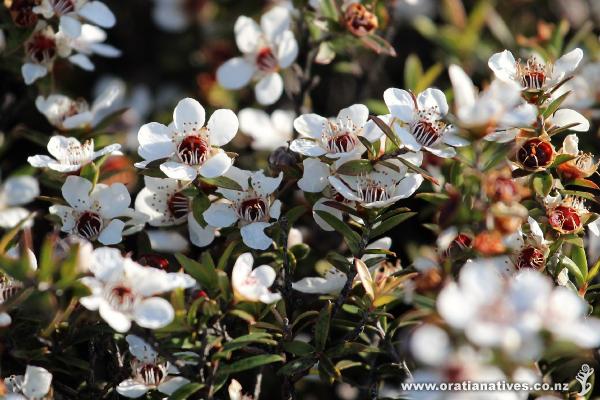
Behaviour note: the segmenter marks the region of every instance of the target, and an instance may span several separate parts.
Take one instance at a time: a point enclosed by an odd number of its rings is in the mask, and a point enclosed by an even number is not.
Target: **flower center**
[[[170,197],[167,201],[167,206],[170,213],[177,219],[187,216],[189,209],[189,200],[187,196],[180,192],[177,192]]]
[[[53,0],[53,2],[52,6],[56,14],[59,16],[75,11],[75,4],[73,0]]]
[[[77,143],[69,144],[66,150],[65,154],[65,158],[61,159],[62,162],[71,165],[80,165],[85,164],[92,161],[94,152],[94,144],[93,140],[89,140],[80,145]]]
[[[164,270],[168,270],[169,266],[169,260],[161,256],[154,254],[145,254],[138,259],[138,263],[141,265]]]
[[[177,148],[179,159],[184,163],[190,165],[198,165],[203,164],[206,160],[210,151],[210,146],[206,140],[199,136],[195,135],[186,136]]]
[[[385,188],[375,181],[370,180],[362,184],[358,184],[358,192],[363,202],[368,203],[379,201],[384,201],[389,198],[388,194]]]
[[[347,132],[345,132],[334,136],[327,139],[327,150],[332,153],[345,153],[351,151],[355,148],[358,143],[358,141],[354,135]]]
[[[42,32],[39,32],[34,34],[31,38],[26,44],[26,51],[29,57],[34,61],[40,64],[43,64],[48,62],[55,57],[56,53],[56,42],[54,38],[47,35]]]
[[[437,121],[431,120],[427,118],[422,118],[412,125],[411,128],[413,137],[423,146],[428,147],[432,146],[438,142],[443,135],[443,129],[445,128],[445,124],[441,121]]]
[[[22,282],[17,281],[11,277],[7,275],[2,273],[0,276],[0,303],[4,302],[15,295],[23,286]]]
[[[93,212],[89,211],[84,211],[80,216],[76,224],[75,229],[78,234],[83,237],[87,239],[92,239],[98,236],[103,226],[103,222],[101,217],[97,214]]]
[[[131,288],[122,284],[118,284],[114,286],[107,291],[105,296],[108,303],[115,309],[122,312],[130,312],[133,308],[136,303],[136,296]]]
[[[16,25],[20,27],[31,27],[35,25],[38,19],[37,14],[33,12],[33,7],[37,6],[36,0],[14,0],[10,3],[9,8],[11,16]]]
[[[517,152],[517,161],[526,169],[533,170],[546,167],[553,161],[554,155],[554,147],[548,142],[535,137],[526,141]]]
[[[152,364],[144,364],[137,368],[137,376],[144,382],[146,386],[155,387],[162,383],[167,375],[167,371],[165,366],[161,364],[156,365]]]
[[[537,62],[535,58],[529,58],[524,66],[518,63],[517,69],[521,84],[528,89],[538,90],[542,88],[547,78],[546,65]]]
[[[272,72],[277,70],[278,66],[278,61],[272,51],[270,47],[263,47],[258,53],[256,57],[256,64],[258,69],[263,72],[268,73]]]
[[[243,219],[249,222],[255,222],[263,220],[267,213],[267,205],[263,199],[259,198],[251,198],[243,201],[238,208],[238,215]]]
[[[515,264],[517,269],[530,268],[536,270],[541,270],[545,264],[545,260],[544,253],[536,247],[530,246],[523,249],[519,254]]]
[[[363,5],[359,3],[352,3],[347,7],[344,17],[347,29],[356,36],[364,36],[376,30],[378,26],[378,20],[375,14],[371,12]]]
[[[459,233],[456,237],[450,244],[447,249],[443,253],[444,257],[449,257],[455,254],[459,254],[463,252],[467,249],[471,247],[472,243],[472,238],[464,233]]]
[[[554,228],[560,231],[565,232],[573,232],[581,227],[581,219],[577,209],[564,205],[560,205],[551,210],[548,217],[550,225]]]

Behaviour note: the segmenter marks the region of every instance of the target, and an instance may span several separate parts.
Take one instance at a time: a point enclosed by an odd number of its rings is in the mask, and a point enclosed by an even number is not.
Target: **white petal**
[[[34,167],[39,168],[43,168],[48,167],[49,163],[54,162],[55,160],[48,156],[44,155],[34,155],[36,156],[32,156],[28,157],[27,161]]]
[[[425,147],[424,149],[437,156],[441,158],[451,158],[455,156],[456,154],[456,150],[452,147],[439,148],[435,148]]]
[[[338,119],[344,121],[349,119],[353,122],[356,127],[363,127],[366,123],[368,119],[369,114],[369,110],[365,105],[361,104],[355,104],[347,108],[341,109],[338,115]]]
[[[116,22],[115,16],[109,8],[103,3],[99,1],[90,1],[81,8],[78,13],[83,17],[94,24],[104,28],[110,28],[114,26]]]
[[[150,231],[146,231],[152,250],[159,252],[172,253],[184,252],[188,250],[188,244],[187,240],[183,235],[176,231],[154,230]]]
[[[276,6],[261,16],[260,22],[261,28],[264,33],[271,42],[273,42],[289,28],[290,22],[290,14],[287,8],[280,6]]]
[[[300,138],[293,141],[292,142],[289,149],[293,151],[309,157],[318,157],[323,155],[327,153],[325,149],[319,145],[319,143],[313,140],[306,138]]]
[[[473,83],[469,77],[461,67],[453,64],[449,68],[449,74],[453,89],[456,110],[460,110],[464,108],[472,108],[475,104],[477,91]]]
[[[433,88],[426,89],[417,96],[417,101],[420,110],[433,110],[441,116],[445,116],[448,112],[448,106],[446,98],[444,94],[441,90]]]
[[[174,153],[176,149],[172,139],[173,131],[168,127],[157,122],[152,122],[142,126],[138,132],[138,140],[140,145],[138,149],[138,154],[143,158],[147,160],[153,160],[168,157]]]
[[[174,310],[170,303],[165,299],[157,297],[152,297],[141,302],[134,310],[134,317],[137,324],[142,327],[152,329],[158,329],[167,325],[173,321],[174,317]]]
[[[409,197],[419,188],[422,183],[424,179],[420,174],[407,174],[402,180],[397,187],[395,193],[397,195],[401,198],[405,198]]]
[[[66,180],[62,187],[62,194],[67,203],[75,209],[79,211],[83,211],[87,210],[91,207],[90,200],[90,192],[92,189],[92,183],[86,179],[78,176],[74,176],[70,175]]]
[[[265,250],[270,247],[273,241],[265,234],[264,230],[272,224],[264,222],[255,222],[241,228],[240,232],[244,243],[249,247],[253,249],[261,250]]]
[[[243,399],[242,394],[242,387],[240,383],[236,380],[232,379],[230,384],[228,387],[228,393],[230,400],[241,400]]]
[[[132,355],[139,360],[145,362],[153,362],[157,358],[158,354],[148,343],[138,336],[132,334],[128,334],[125,338],[129,346],[129,350]]]
[[[76,19],[68,15],[64,15],[60,17],[60,31],[64,32],[68,36],[72,38],[78,38],[81,33],[81,23]]]
[[[101,110],[106,109],[110,107],[116,102],[123,99],[125,92],[126,88],[122,81],[111,81],[106,87],[98,96],[95,100],[93,104],[91,110],[95,113]]]
[[[86,71],[93,71],[94,69],[94,65],[90,59],[87,55],[80,53],[78,53],[73,55],[68,58],[71,63],[76,65]]]
[[[34,200],[39,194],[39,185],[36,179],[30,176],[16,176],[7,179],[4,183],[2,189],[2,193],[5,195],[3,201],[6,206],[12,206],[25,204]]]
[[[346,278],[344,274],[329,274],[326,278],[320,277],[306,277],[296,282],[291,283],[293,289],[303,293],[314,294],[332,294],[340,292],[345,284]]]
[[[122,313],[113,309],[105,302],[100,304],[99,311],[100,314],[107,324],[116,331],[122,333],[129,331],[131,327],[131,321],[129,317]]]
[[[167,177],[174,179],[182,180],[186,181],[190,181],[194,180],[197,176],[197,171],[194,167],[181,163],[173,161],[168,161],[160,165],[160,168]]]
[[[565,126],[574,123],[579,124],[568,129],[580,132],[587,132],[590,127],[589,121],[582,115],[578,112],[574,110],[568,109],[561,109],[556,111],[552,117],[552,121],[555,125],[560,126]]]
[[[283,81],[279,73],[274,72],[267,75],[258,82],[255,87],[255,96],[258,102],[263,105],[270,105],[276,102],[280,98],[283,91]]]
[[[95,54],[99,55],[103,57],[112,58],[121,57],[122,51],[110,45],[102,43],[91,43],[90,46],[91,51]]]
[[[217,71],[217,79],[220,85],[227,89],[239,89],[245,86],[250,80],[254,74],[255,68],[252,64],[248,63],[244,58],[238,57],[229,60],[219,67]]]
[[[115,143],[107,146],[99,150],[94,152],[94,159],[102,156],[108,154],[113,154],[117,155],[121,154],[119,151],[121,147],[121,145],[117,143]]]
[[[168,395],[172,394],[180,388],[191,382],[189,380],[183,377],[177,376],[167,378],[167,379],[157,387],[157,390]]]
[[[493,54],[488,61],[488,66],[494,73],[497,78],[504,81],[512,81],[516,75],[516,62],[511,52],[505,49],[503,52]]]
[[[421,362],[434,367],[443,364],[449,355],[450,351],[450,342],[448,336],[444,330],[432,324],[425,324],[416,330],[410,340],[410,346],[411,352],[415,358]]]
[[[11,322],[12,324],[12,319],[10,315],[9,314],[5,312],[1,312],[0,315],[0,327],[5,327],[10,326]]]
[[[329,185],[328,177],[330,174],[330,166],[315,158],[308,158],[303,161],[304,170],[302,178],[297,182],[298,186],[302,191],[307,192],[315,193],[323,191]]]
[[[199,172],[203,177],[208,178],[213,178],[221,176],[225,174],[229,170],[233,163],[233,161],[225,152],[221,151],[216,154],[204,162],[204,164],[200,167]]]
[[[46,67],[41,65],[30,63],[25,63],[21,69],[22,75],[26,84],[29,85],[36,81],[38,79],[43,77],[47,75],[48,71]]]
[[[69,117],[65,118],[62,125],[64,129],[73,129],[83,127],[90,125],[94,117],[92,113],[88,111],[79,113]]]
[[[575,70],[579,64],[583,57],[583,51],[579,48],[577,48],[560,57],[554,64],[552,73],[553,77],[564,77],[564,75],[569,73]]]
[[[459,136],[451,133],[448,133],[444,135],[443,139],[443,143],[456,147],[462,147],[466,146],[470,144],[470,141]]]
[[[200,247],[204,247],[210,245],[213,241],[215,237],[215,227],[208,225],[205,227],[203,227],[197,222],[192,213],[188,213],[188,222],[189,236],[190,240],[195,246]]]
[[[217,109],[211,116],[207,124],[211,145],[222,146],[230,142],[237,133],[239,125],[237,116],[230,109]]]
[[[277,52],[277,56],[279,63],[280,68],[284,69],[288,67],[296,60],[298,53],[298,45],[293,33],[289,29],[282,34],[278,47]]]
[[[403,145],[407,148],[414,151],[419,151],[422,147],[418,141],[415,138],[408,130],[403,127],[398,127],[394,130]]]
[[[416,106],[413,98],[411,94],[403,89],[390,88],[384,91],[384,100],[388,108],[393,116],[405,122],[409,122],[413,120]]]
[[[203,106],[197,101],[191,98],[185,98],[178,103],[174,111],[173,118],[174,124],[179,134],[180,133],[186,133],[186,134],[199,131],[204,126],[205,118],[205,111]]]
[[[253,270],[250,274],[250,276],[256,278],[260,284],[266,287],[270,287],[274,283],[276,276],[276,274],[273,268],[267,265],[261,265]]]
[[[52,214],[57,215],[61,218],[62,224],[62,232],[71,232],[75,225],[75,222],[73,214],[74,212],[73,208],[61,205],[54,205],[49,208],[49,212]]]
[[[348,200],[355,201],[360,201],[360,197],[357,196],[342,180],[335,176],[330,176],[328,179],[330,183],[336,190],[339,193]]]
[[[381,138],[384,133],[383,132],[377,125],[374,121],[367,121],[363,129],[362,136],[370,142],[373,143]]]
[[[275,219],[279,219],[281,212],[282,202],[278,199],[276,199],[271,205],[270,209],[269,210],[269,214],[270,218]]]
[[[252,175],[251,182],[252,186],[256,193],[263,197],[267,197],[271,194],[275,192],[281,183],[283,178],[283,171],[278,176],[274,178],[268,177],[264,175],[263,171],[259,171]]]
[[[0,210],[0,228],[6,228],[4,229],[13,228],[16,226],[22,221],[29,216],[30,212],[27,209],[19,207],[13,207]],[[26,227],[31,226],[31,220],[23,226]]]
[[[121,395],[128,398],[138,398],[142,396],[147,393],[149,389],[147,386],[132,379],[128,379],[123,381],[117,386],[116,391]]]
[[[324,221],[321,217],[317,215],[315,211],[324,211],[332,215],[338,219],[343,221],[343,214],[341,210],[322,204],[325,202],[331,200],[326,198],[321,198],[314,204],[313,209],[313,217],[315,221],[319,226],[322,229],[326,231],[334,231],[334,228]]]
[[[41,399],[49,392],[52,379],[52,374],[44,368],[35,366],[28,365],[25,373],[22,390],[22,393],[30,399]]]
[[[324,129],[328,123],[328,119],[316,114],[312,113],[310,114],[304,114],[298,117],[294,120],[293,125],[297,132],[304,136],[312,138],[317,139],[321,138],[322,133]]]
[[[99,242],[105,245],[111,245],[119,243],[122,241],[122,235],[125,224],[122,220],[115,219],[110,222],[106,228],[104,228],[98,237]]]
[[[211,204],[207,210],[203,212],[203,217],[206,222],[210,225],[217,227],[227,227],[235,223],[238,219],[237,215],[235,211],[230,204],[217,202]]]
[[[125,185],[121,183],[115,183],[110,186],[97,188],[91,195],[91,200],[94,205],[97,205],[100,215],[106,219],[112,219],[116,217],[123,216],[126,210],[129,206],[131,202],[131,198]]]
[[[262,33],[257,23],[249,17],[243,16],[237,17],[234,27],[235,39],[239,50],[243,53],[249,53],[253,52],[257,49]]]

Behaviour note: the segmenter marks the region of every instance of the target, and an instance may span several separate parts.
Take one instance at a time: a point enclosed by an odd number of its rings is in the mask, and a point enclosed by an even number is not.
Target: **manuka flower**
[[[245,108],[240,111],[238,115],[240,124],[240,130],[252,138],[252,148],[256,150],[274,150],[281,146],[285,146],[289,140],[293,138],[293,122],[295,114],[291,111],[275,110],[270,116],[262,110],[250,108]]]
[[[36,366],[28,365],[24,375],[14,375],[4,379],[4,384],[8,392],[4,398],[8,400],[37,400],[44,399],[50,390],[52,378],[53,378],[52,374],[44,368]]]
[[[215,228],[207,225],[206,227],[201,226],[194,216],[191,207],[191,198],[184,193],[185,186],[178,181],[168,178],[164,179],[145,176],[145,186],[139,193],[135,202],[135,210],[149,216],[148,224],[155,227],[179,225],[187,221],[188,225],[190,241],[197,246],[202,247],[209,245],[213,240],[215,236]]]
[[[131,366],[133,376],[121,382],[116,389],[119,394],[128,398],[138,398],[144,395],[151,390],[157,390],[163,394],[170,395],[183,386],[190,382],[188,379],[178,376],[179,372],[176,367],[166,361],[161,360],[158,353],[148,344],[142,339],[134,335],[127,335],[126,339],[129,345],[129,351],[132,355]]]
[[[347,200],[354,201],[366,208],[381,208],[386,207],[402,199],[409,197],[416,191],[423,181],[422,175],[407,172],[407,169],[399,160],[389,159],[386,165],[380,164],[375,165],[373,171],[366,174],[355,176],[344,176],[342,177],[330,176],[329,181],[336,191]],[[391,169],[388,165],[392,165],[396,168]],[[402,156],[408,158],[407,154]]]
[[[118,57],[122,54],[120,50],[103,42],[107,39],[107,35],[105,31],[95,26],[87,24],[83,24],[81,30],[81,34],[74,38],[64,35],[60,30],[58,34],[63,42],[73,50],[75,54],[68,57],[70,62],[87,71],[93,71],[95,67],[89,57],[92,55],[98,55],[103,57],[112,58]]]
[[[598,168],[598,163],[594,161],[593,155],[579,150],[578,146],[579,140],[576,134],[571,134],[564,139],[562,148],[559,151],[559,155],[563,154],[568,155],[574,158],[557,166],[557,170],[561,177],[567,180],[572,180],[586,178],[590,176],[596,172]]]
[[[62,222],[61,230],[67,233],[74,234],[91,241],[98,240],[101,244],[109,245],[121,242],[122,236],[139,231],[147,218],[142,214],[135,211],[129,207],[131,200],[129,193],[124,185],[120,183],[116,183],[109,186],[102,184],[97,184],[94,188],[91,182],[78,176],[68,176],[62,188],[62,195],[69,205],[54,205],[50,207],[50,213],[59,216]],[[128,220],[126,223],[119,217]]]
[[[40,21],[29,38],[24,44],[25,54],[25,61],[21,69],[22,75],[27,85],[31,84],[38,79],[45,76],[52,70],[54,62],[57,56],[65,58],[71,53],[71,48],[55,33],[52,27]]]
[[[241,185],[242,191],[220,188],[216,191],[224,196],[224,200],[213,202],[209,208],[202,215],[208,224],[217,227],[227,227],[239,221],[241,235],[245,244],[254,249],[264,250],[271,246],[272,240],[263,232],[266,228],[272,225],[271,221],[280,218],[281,201],[273,198],[273,194],[279,186],[284,176],[281,172],[277,178],[266,177],[262,171],[253,172],[231,167],[226,176]]]
[[[273,283],[277,275],[271,266],[266,265],[262,265],[254,269],[253,268],[254,259],[250,253],[244,253],[238,257],[233,267],[231,281],[235,299],[238,301],[259,302],[270,304],[278,301],[282,298],[280,294],[271,292],[269,288]]]
[[[251,81],[256,81],[255,90],[255,97],[260,104],[267,105],[275,103],[280,97],[283,92],[283,80],[279,71],[289,67],[297,57],[298,51],[298,46],[293,34],[289,28],[290,22],[289,10],[281,6],[275,6],[261,17],[260,26],[250,18],[240,15],[235,24],[234,29],[237,46],[244,56],[230,59],[217,70],[217,78],[220,84],[227,89],[239,89]]]
[[[443,145],[458,146],[466,146],[469,142],[453,134],[451,129],[444,120],[448,112],[448,105],[444,93],[437,89],[428,88],[416,96],[402,89],[391,88],[384,91],[384,100],[393,118],[392,125],[403,145],[410,150],[415,151],[425,150],[439,157],[446,158],[453,157],[456,153],[455,148]]]
[[[488,65],[498,79],[509,82],[515,82],[524,90],[536,92],[541,91],[545,91],[559,83],[564,79],[569,77],[572,72],[576,69],[583,56],[583,51],[577,48],[557,59],[554,64],[547,62],[540,61],[536,56],[532,56],[523,64],[520,60],[516,60],[511,52],[507,50],[492,55],[488,61]]]
[[[84,20],[99,26],[106,28],[110,28],[114,26],[116,21],[114,15],[108,7],[100,1],[78,0],[41,0],[40,4],[32,9],[33,11],[42,15],[45,19],[49,19],[55,16],[60,19],[60,28],[69,36],[75,38],[81,34],[82,29],[82,25],[81,21]]]
[[[130,329],[132,320],[142,327],[150,329],[159,329],[171,323],[174,318],[174,311],[172,305],[166,300],[157,295],[179,288],[190,288],[196,283],[190,276],[182,273],[169,273],[155,268],[142,266],[127,257],[123,257],[118,249],[102,247],[94,251],[90,268],[94,276],[82,278],[82,282],[90,289],[92,295],[80,298],[80,303],[86,308],[93,311],[98,310],[102,318],[117,332],[126,332]]]
[[[292,142],[290,149],[306,156],[317,157],[325,155],[330,158],[338,158],[356,154],[362,154],[366,149],[358,137],[363,137],[370,142],[374,142],[380,138],[383,133],[371,123],[367,124],[369,113],[367,107],[361,104],[356,104],[341,110],[336,118],[331,120],[316,114],[304,114],[294,120],[294,127],[302,136]]]
[[[233,139],[238,129],[238,120],[236,116],[231,110],[225,109],[216,110],[212,115],[205,126],[205,111],[201,104],[189,97],[180,101],[175,108],[173,116],[174,123],[168,127],[156,122],[149,123],[141,127],[138,133],[139,146],[138,153],[145,161],[135,164],[142,169],[151,161],[167,159],[160,164],[160,169],[170,178],[189,181],[193,180],[199,175],[208,178],[213,178],[223,175],[231,166],[233,161],[219,146],[223,146]]]
[[[81,144],[76,138],[57,135],[50,138],[47,147],[48,151],[55,159],[45,155],[37,155],[28,157],[28,162],[33,166],[39,168],[49,168],[56,171],[66,173],[78,171],[84,166],[99,157],[118,151],[120,148],[120,144],[114,144],[104,147],[102,150],[94,151],[94,143],[93,138]]]
[[[29,211],[21,206],[34,200],[39,194],[39,184],[35,178],[28,176],[15,176],[8,179],[0,185],[0,228],[13,228],[29,215]]]

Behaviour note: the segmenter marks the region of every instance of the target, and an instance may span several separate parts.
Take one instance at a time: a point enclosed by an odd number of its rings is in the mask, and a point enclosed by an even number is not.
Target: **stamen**
[[[80,215],[75,227],[75,231],[81,236],[87,239],[92,239],[96,238],[102,229],[103,225],[102,219],[99,215],[95,213],[90,211],[86,211]]]
[[[185,217],[189,213],[190,209],[190,203],[189,198],[182,193],[181,192],[177,192],[170,197],[167,201],[167,205],[168,209],[173,216],[177,219]]]
[[[278,67],[278,61],[270,47],[266,47],[261,49],[258,53],[256,57],[256,64],[258,69],[263,72],[267,73],[276,71]]]
[[[238,209],[238,213],[239,217],[249,222],[255,222],[263,220],[266,215],[268,210],[267,205],[263,199],[259,198],[253,198],[245,200],[239,205]]]
[[[206,140],[197,135],[191,135],[184,138],[177,148],[179,158],[184,163],[190,165],[200,165],[204,163],[208,157],[210,150],[210,146]]]

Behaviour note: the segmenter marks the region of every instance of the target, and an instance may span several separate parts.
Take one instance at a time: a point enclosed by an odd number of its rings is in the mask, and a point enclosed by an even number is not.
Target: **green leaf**
[[[213,178],[209,178],[199,177],[198,179],[203,183],[208,185],[215,186],[221,188],[239,191],[242,191],[243,189],[237,182],[231,179],[224,176]]]
[[[330,322],[332,306],[332,302],[328,302],[321,310],[315,326],[315,346],[318,351],[322,351],[325,347],[328,338],[330,326]]]
[[[174,256],[188,274],[198,281],[202,287],[212,293],[214,293],[218,288],[218,276],[214,266],[209,263],[204,263],[202,264],[185,256],[185,255],[179,253]]]
[[[389,126],[382,120],[378,117],[370,114],[369,119],[373,121],[383,132],[397,148],[401,148],[402,146],[401,142],[397,136]]]
[[[439,186],[439,182],[425,171],[425,170],[415,165],[409,161],[402,157],[398,157],[397,159],[405,165],[412,171],[421,175],[426,179],[432,183]]]
[[[573,159],[577,157],[576,156],[569,154],[560,154],[556,156],[553,162],[550,166],[551,167],[557,167],[557,166]]]
[[[331,384],[335,380],[340,378],[341,374],[340,372],[333,363],[330,358],[326,356],[322,356],[319,360],[319,364],[318,368],[320,377]]]
[[[362,352],[376,352],[380,351],[377,348],[368,346],[360,343],[347,342],[332,348],[326,351],[326,355],[331,358],[336,358],[354,354]]]
[[[337,2],[336,0],[320,0],[320,10],[324,17],[328,19],[333,20],[337,22],[339,19],[339,14]]]
[[[369,160],[377,155],[377,150],[374,145],[373,143],[372,143],[367,139],[363,136],[358,136],[359,141],[366,147],[369,154]]]
[[[570,257],[573,261],[578,267],[581,273],[583,281],[588,281],[588,264],[586,254],[584,248],[579,246],[573,246],[571,252]]]
[[[195,219],[201,226],[206,227],[206,223],[203,216],[204,211],[205,211],[209,208],[211,203],[208,197],[204,193],[200,193],[192,199],[192,209],[193,215]]]
[[[444,70],[444,65],[440,63],[437,63],[427,69],[427,70],[421,77],[414,88],[415,92],[421,92],[427,88],[433,85],[433,84]]]
[[[176,391],[169,396],[169,400],[184,400],[189,398],[193,394],[197,392],[205,386],[203,383],[190,382],[176,390]]]
[[[224,366],[219,370],[219,374],[230,374],[248,370],[253,369],[259,367],[263,365],[284,361],[284,358],[279,355],[271,354],[263,354],[265,355],[260,355],[248,357],[237,361],[229,365]]]
[[[346,175],[355,176],[368,173],[373,171],[373,166],[369,160],[365,160],[359,159],[361,160],[352,160],[347,162],[343,164],[337,169],[337,173],[342,175]]]
[[[560,106],[565,100],[572,92],[573,91],[568,91],[563,94],[551,102],[546,109],[542,112],[542,116],[546,119],[550,117],[552,115],[558,110]]]
[[[278,370],[277,375],[283,375],[290,376],[304,371],[312,367],[316,362],[316,358],[307,357],[305,358],[299,358],[286,363],[283,367]]]
[[[340,202],[339,202],[332,200],[327,200],[322,203],[323,205],[342,211],[342,212],[360,217],[359,213],[354,209]]]
[[[360,41],[366,46],[378,54],[383,54],[391,56],[395,58],[397,54],[393,46],[383,38],[375,34],[371,33],[364,36],[360,37]]]
[[[417,85],[423,74],[423,69],[422,64],[419,58],[416,54],[410,54],[406,59],[404,67],[404,85],[407,90],[416,90]]]
[[[288,342],[283,342],[282,347],[288,352],[300,356],[304,356],[312,353],[316,350],[313,346],[308,343],[296,340]]]
[[[398,214],[391,217],[384,221],[379,225],[371,231],[371,237],[374,238],[383,234],[391,229],[392,229],[409,218],[417,214],[417,212],[405,212],[407,213]]]
[[[563,268],[567,268],[569,272],[574,276],[578,287],[582,287],[585,281],[585,280],[579,267],[575,262],[568,257],[562,256],[559,261],[559,266],[561,267],[559,271]]]
[[[228,244],[228,245],[222,254],[219,258],[216,268],[220,270],[224,270],[229,260],[229,259],[235,248],[239,243],[239,241],[235,240]]]
[[[324,220],[328,224],[332,227],[345,238],[348,245],[354,254],[358,252],[359,244],[361,239],[358,233],[354,231],[345,223],[334,216],[324,211],[320,210],[315,210],[316,214]]]
[[[532,182],[532,186],[534,190],[540,197],[544,198],[549,194],[552,189],[553,185],[553,178],[549,173],[545,172],[538,172],[533,175],[531,182]]]
[[[300,217],[302,217],[307,210],[307,207],[303,205],[299,205],[287,211],[285,215],[287,220],[288,228],[291,228]]]

